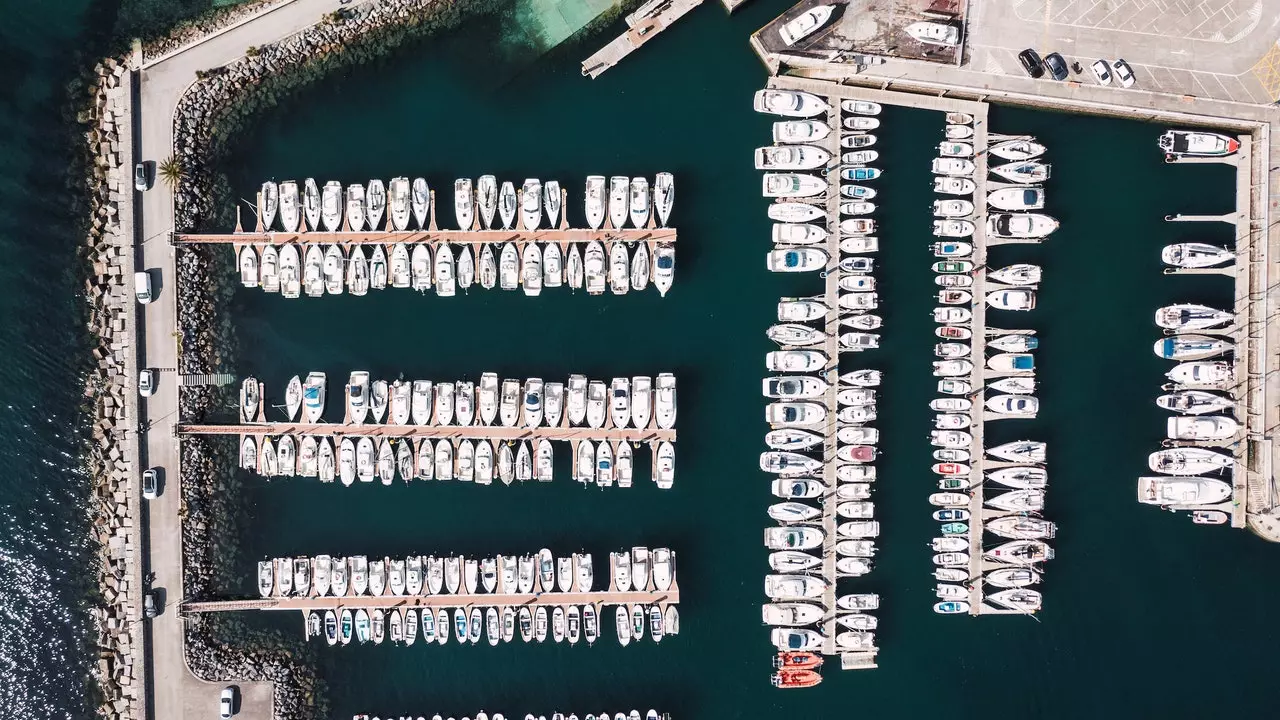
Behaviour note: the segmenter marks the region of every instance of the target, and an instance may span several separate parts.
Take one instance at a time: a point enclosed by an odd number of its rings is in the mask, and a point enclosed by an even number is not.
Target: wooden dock
[[[179,233],[172,236],[172,244],[282,245],[286,244],[387,245],[418,243],[472,245],[515,243],[585,243],[594,241],[607,242],[646,242],[652,246],[676,243],[677,235],[675,228],[586,229],[507,230],[422,230],[334,231],[258,231],[223,233]]]
[[[179,435],[243,435],[264,436],[287,435],[334,437],[367,437],[450,439],[466,439],[501,441],[542,440],[571,441],[586,440],[642,443],[647,442],[675,441],[677,431],[654,428],[622,428],[495,426],[476,425],[464,426],[434,426],[416,425],[333,423],[280,423],[205,424],[184,423],[177,426]]]
[[[513,594],[489,593],[467,593],[430,595],[334,596],[296,596],[233,600],[202,601],[183,603],[180,607],[181,613],[235,612],[261,610],[323,611],[345,608],[386,609],[480,607],[525,607],[575,605],[657,605],[661,607],[679,603],[680,593],[674,582],[668,591],[607,591],[562,593],[556,592]]]
[[[627,56],[646,43],[693,9],[702,4],[703,0],[663,0],[642,6],[641,11],[650,10],[651,14],[628,17],[629,29],[582,62],[582,74],[594,79],[623,60]]]

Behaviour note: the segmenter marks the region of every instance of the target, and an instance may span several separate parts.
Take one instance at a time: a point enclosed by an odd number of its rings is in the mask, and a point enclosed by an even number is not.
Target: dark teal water
[[[493,63],[500,31],[490,20],[331,80],[267,114],[225,165],[239,196],[247,197],[264,177],[368,178],[420,173],[442,188],[456,176],[556,177],[575,191],[588,173],[676,173],[677,284],[665,301],[650,293],[619,298],[548,293],[536,300],[488,291],[448,300],[402,293],[291,302],[246,291],[235,298],[244,373],[255,373],[277,391],[288,376],[318,368],[337,378],[357,366],[386,377],[474,378],[488,369],[510,377],[676,373],[680,379],[678,474],[675,489],[585,490],[561,476],[553,485],[466,487],[455,484],[328,487],[300,480],[250,483],[243,583],[227,593],[252,594],[251,561],[264,555],[528,552],[540,547],[597,554],[636,544],[668,544],[679,552],[683,633],[659,645],[444,647],[320,649],[338,718],[356,712],[469,714],[482,707],[514,713],[654,706],[687,717],[987,717],[1194,717],[1274,714],[1265,662],[1278,638],[1268,612],[1278,584],[1269,574],[1277,549],[1243,532],[1203,527],[1134,502],[1134,482],[1161,436],[1162,416],[1152,403],[1166,365],[1151,355],[1153,307],[1177,300],[1227,302],[1231,293],[1222,280],[1160,276],[1157,248],[1180,237],[1230,241],[1216,229],[1162,223],[1167,212],[1224,212],[1233,189],[1223,167],[1162,165],[1154,146],[1157,126],[1000,109],[992,114],[996,129],[1034,133],[1051,146],[1050,210],[1064,226],[1044,247],[997,249],[996,262],[1039,261],[1047,271],[1038,311],[1012,321],[1039,329],[1043,413],[1036,422],[991,429],[1001,440],[1030,435],[1051,441],[1049,514],[1062,527],[1045,585],[1046,608],[1038,618],[941,618],[933,614],[928,515],[932,322],[928,162],[942,119],[921,111],[887,110],[880,148],[888,172],[879,184],[883,249],[877,259],[886,324],[883,350],[858,360],[889,372],[880,404],[883,456],[875,501],[884,530],[876,572],[844,589],[881,592],[880,670],[853,674],[831,668],[819,689],[783,693],[768,687],[768,633],[760,624],[768,479],[755,468],[764,428],[758,388],[777,296],[817,292],[817,278],[776,278],[762,269],[769,228],[749,150],[768,141],[769,120],[750,112],[750,96],[766,79],[744,39],[788,3],[758,0],[729,19],[711,3],[598,81],[579,78],[578,62],[595,44],[525,62]],[[3,458],[11,471],[0,477],[0,679],[0,715],[16,717],[83,717],[85,548],[84,485],[72,460],[79,324],[72,273],[75,239],[53,191],[60,186],[58,92],[89,12],[111,13],[69,1],[9,9],[0,50],[23,71],[0,91],[3,267]],[[299,632],[296,616],[247,619]]]

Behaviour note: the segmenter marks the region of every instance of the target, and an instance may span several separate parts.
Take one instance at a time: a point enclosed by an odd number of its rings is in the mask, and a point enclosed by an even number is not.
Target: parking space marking
[[[1252,68],[1252,72],[1258,80],[1267,96],[1270,103],[1280,99],[1280,43],[1272,46],[1268,51]]]

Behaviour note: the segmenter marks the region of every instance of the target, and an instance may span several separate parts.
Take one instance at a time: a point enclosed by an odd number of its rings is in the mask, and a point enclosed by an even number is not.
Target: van
[[[134,278],[136,299],[139,303],[144,305],[149,303],[153,300],[152,291],[152,287],[149,272],[145,271],[135,273]]]

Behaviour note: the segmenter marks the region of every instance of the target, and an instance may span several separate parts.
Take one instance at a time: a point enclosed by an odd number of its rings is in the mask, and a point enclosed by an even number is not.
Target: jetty
[[[649,0],[625,18],[629,29],[582,62],[582,74],[593,79],[614,66],[696,7],[702,4],[703,0]]]

